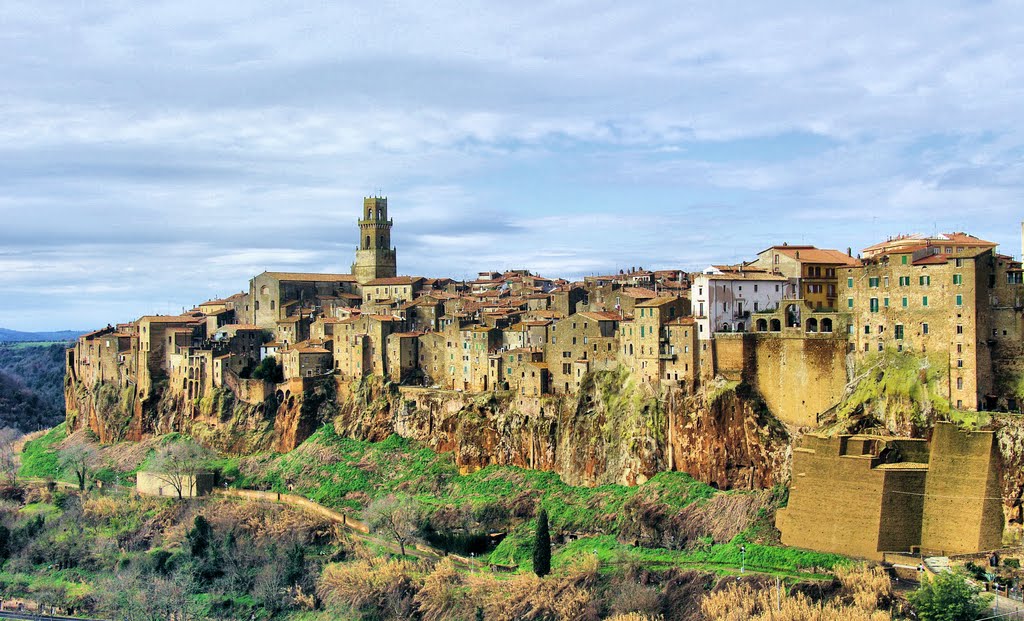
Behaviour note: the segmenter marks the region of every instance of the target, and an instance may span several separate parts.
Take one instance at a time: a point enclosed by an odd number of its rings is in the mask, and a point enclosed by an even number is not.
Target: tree
[[[59,462],[61,469],[69,470],[75,474],[80,492],[84,491],[88,480],[88,474],[95,465],[98,458],[98,454],[94,446],[86,444],[76,444],[61,450],[59,454]]]
[[[274,356],[266,356],[253,371],[251,375],[252,379],[262,380],[275,383],[279,383],[283,381],[283,369]]]
[[[375,532],[382,532],[393,538],[399,546],[401,555],[405,556],[405,545],[414,536],[416,527],[416,508],[411,498],[404,496],[389,495],[375,500],[367,507],[365,514],[366,520],[371,530]]]
[[[537,512],[536,525],[533,554],[533,569],[537,576],[543,577],[549,574],[551,569],[551,543],[549,531],[548,516],[546,510],[542,508]]]
[[[970,584],[961,573],[943,572],[930,579],[924,580],[918,590],[909,595],[908,599],[915,608],[921,621],[974,621],[989,607],[989,597],[982,595],[980,587]]]
[[[21,437],[21,433],[15,429],[8,427],[4,427],[0,432],[0,476],[3,476],[11,486],[15,486],[17,482],[18,463],[16,457],[15,442]]]
[[[193,527],[187,533],[186,538],[188,542],[190,554],[194,557],[199,558],[205,556],[213,538],[213,531],[211,526],[204,516],[200,515],[194,518]]]
[[[164,446],[159,449],[152,460],[149,467],[156,477],[170,485],[175,491],[181,500],[185,495],[194,496],[197,492],[196,486],[198,475],[205,470],[212,455],[207,450],[190,439],[184,439]]]

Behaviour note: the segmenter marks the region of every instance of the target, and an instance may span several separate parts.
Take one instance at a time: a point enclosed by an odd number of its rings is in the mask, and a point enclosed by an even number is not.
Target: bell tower
[[[364,197],[362,217],[358,222],[359,232],[359,244],[356,250],[356,257],[352,267],[352,272],[358,283],[363,284],[377,278],[395,277],[397,272],[396,251],[391,245],[390,235],[393,222],[387,218],[387,197]]]

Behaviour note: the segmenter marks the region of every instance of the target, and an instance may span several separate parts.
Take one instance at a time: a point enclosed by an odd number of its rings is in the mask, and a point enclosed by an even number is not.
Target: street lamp
[[[741,574],[745,572],[745,559],[746,549],[745,545],[741,545],[740,552],[741,550]]]

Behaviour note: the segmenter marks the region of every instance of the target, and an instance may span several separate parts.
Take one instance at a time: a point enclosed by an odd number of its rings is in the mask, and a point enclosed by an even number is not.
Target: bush
[[[915,608],[921,621],[972,621],[980,616],[988,607],[989,597],[981,595],[981,588],[970,584],[961,573],[943,572],[931,579],[926,579],[917,590],[909,595],[908,599]]]

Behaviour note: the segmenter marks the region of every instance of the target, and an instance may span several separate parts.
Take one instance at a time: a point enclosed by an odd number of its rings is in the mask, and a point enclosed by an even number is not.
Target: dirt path
[[[366,523],[341,512],[333,510],[304,497],[292,494],[251,490],[227,489],[217,489],[216,494],[222,496],[269,502],[278,502],[320,516],[353,532],[362,539],[371,541],[386,548],[396,554],[401,552],[400,546],[390,539],[374,536]],[[447,554],[442,550],[420,543],[406,544],[405,553],[418,558],[436,560],[446,556],[454,560],[457,566],[477,569],[488,566],[485,563],[450,553]]]

